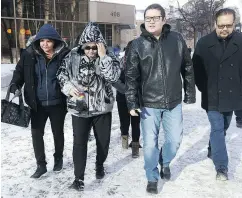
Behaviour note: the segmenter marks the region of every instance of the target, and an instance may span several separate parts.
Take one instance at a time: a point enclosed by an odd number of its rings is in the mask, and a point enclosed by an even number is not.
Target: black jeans
[[[42,164],[46,164],[45,156],[44,139],[43,140],[45,124],[48,118],[50,119],[51,126],[54,139],[55,149],[54,157],[57,158],[62,158],[63,156],[64,142],[64,122],[67,111],[66,112],[66,107],[62,104],[58,105],[48,106],[38,106],[37,112],[32,110],[31,111],[31,124],[32,138],[35,156],[37,161],[37,164],[42,165]]]
[[[91,129],[92,126],[93,128],[94,134],[96,141],[96,153],[97,151],[96,160],[96,166],[102,166],[106,159],[108,155],[110,140],[111,128],[112,116],[111,112],[109,113],[87,118],[78,117],[76,116],[72,116],[72,121],[74,141],[73,150],[74,173],[76,178],[83,180],[84,180],[84,175],[86,166],[87,154],[87,146],[89,133]]]
[[[120,126],[121,134],[124,135],[128,135],[130,123],[131,121],[132,133],[132,141],[135,142],[139,142],[140,134],[140,116],[131,116],[129,113],[126,102],[117,102],[118,111],[120,120]]]

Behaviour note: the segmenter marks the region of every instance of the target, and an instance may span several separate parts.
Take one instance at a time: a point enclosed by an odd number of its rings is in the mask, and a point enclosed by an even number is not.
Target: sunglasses
[[[85,50],[92,50],[90,49],[94,50],[97,50],[97,46],[87,46],[86,45]]]

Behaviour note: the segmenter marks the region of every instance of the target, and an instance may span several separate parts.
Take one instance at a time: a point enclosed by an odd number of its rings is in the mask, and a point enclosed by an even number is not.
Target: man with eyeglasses
[[[163,179],[170,179],[171,175],[169,166],[172,160],[175,156],[182,140],[183,128],[182,105],[182,84],[181,75],[182,73],[185,92],[184,102],[190,104],[195,102],[195,87],[193,67],[190,55],[185,42],[180,34],[170,30],[170,25],[166,24],[165,11],[161,5],[157,4],[152,4],[146,8],[144,13],[145,23],[141,25],[142,35],[132,42],[127,58],[125,73],[126,83],[126,90],[125,94],[129,111],[132,116],[138,116],[140,113],[141,121],[141,130],[143,137],[143,146],[146,176],[148,181],[146,192],[158,194],[157,187],[157,183],[160,176]],[[162,150],[158,148],[158,142],[159,130],[162,122],[165,140]],[[160,162],[160,174],[157,167]]]
[[[225,8],[220,10],[216,13],[215,30],[211,33],[205,36],[198,41],[193,57],[193,61],[195,74],[195,82],[199,90],[202,94],[202,108],[206,110],[211,127],[210,139],[208,151],[208,155],[213,161],[217,172],[216,179],[219,180],[228,180],[228,157],[225,140],[226,131],[229,127],[233,112],[234,111],[242,109],[242,35],[234,30],[235,26],[234,22],[235,20],[235,11],[231,9]]]

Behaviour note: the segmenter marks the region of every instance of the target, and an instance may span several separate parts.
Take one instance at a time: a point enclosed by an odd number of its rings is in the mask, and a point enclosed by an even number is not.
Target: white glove
[[[134,109],[130,111],[130,115],[133,116],[139,116],[138,112],[139,113],[141,113],[141,110],[139,109]]]

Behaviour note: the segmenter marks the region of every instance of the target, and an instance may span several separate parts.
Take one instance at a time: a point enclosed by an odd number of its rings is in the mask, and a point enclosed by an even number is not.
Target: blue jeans
[[[216,171],[217,170],[222,168],[228,170],[228,157],[225,140],[225,135],[224,135],[230,124],[233,112],[219,113],[221,112],[215,111],[208,111],[207,113],[209,121],[211,126],[210,141],[211,145],[212,159],[215,166]]]
[[[148,181],[158,181],[159,177],[159,171],[157,167],[159,160],[161,164],[162,162],[163,167],[167,167],[175,156],[180,145],[182,139],[183,129],[183,124],[182,107],[181,103],[174,108],[170,110],[166,109],[161,109],[147,108],[145,107],[141,109],[142,111],[140,115],[141,117],[141,130],[143,137],[143,142],[144,160],[145,164],[144,167]],[[164,133],[165,141],[163,147],[161,151],[158,147],[158,140],[160,125],[162,121]]]

